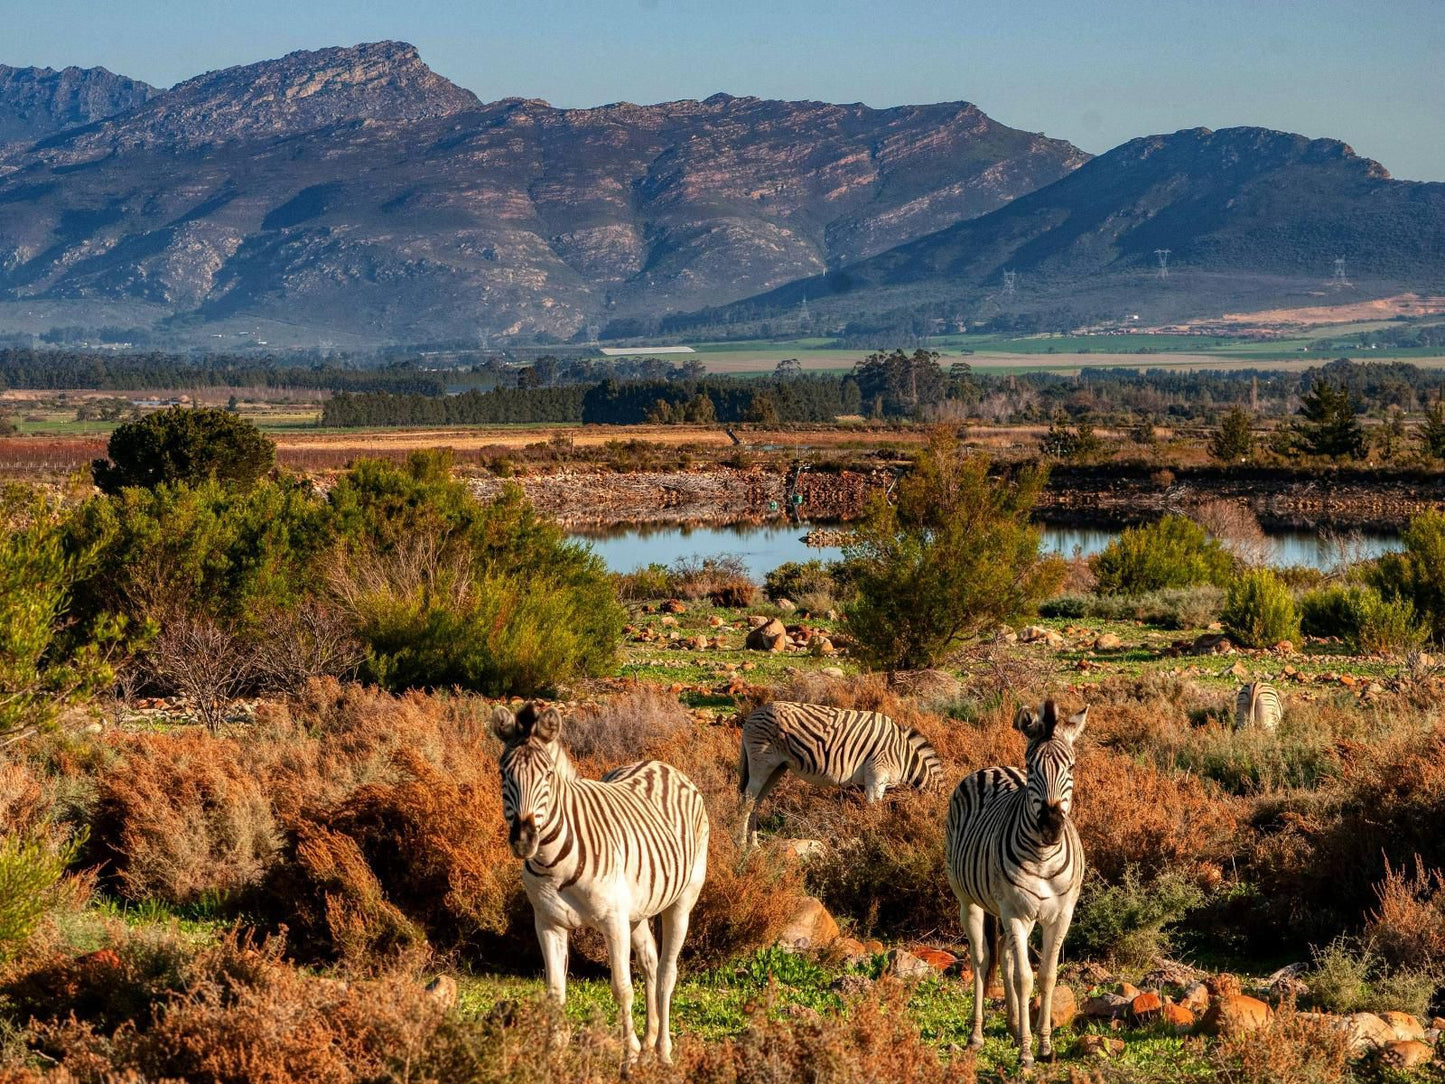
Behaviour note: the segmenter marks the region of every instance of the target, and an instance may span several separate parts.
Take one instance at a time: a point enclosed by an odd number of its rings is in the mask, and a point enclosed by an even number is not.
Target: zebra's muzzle
[[[1044,806],[1039,818],[1039,833],[1044,843],[1051,846],[1058,843],[1063,834],[1065,824],[1067,817],[1060,802],[1049,802]]]
[[[535,819],[530,817],[518,818],[511,823],[509,838],[509,844],[515,856],[524,860],[532,858],[537,852],[539,839]]]

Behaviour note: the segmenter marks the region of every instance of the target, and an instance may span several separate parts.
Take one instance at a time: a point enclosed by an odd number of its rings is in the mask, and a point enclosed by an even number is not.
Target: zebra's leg
[[[1008,940],[1008,974],[1005,985],[1011,989],[1013,1004],[1017,1018],[1017,1037],[1019,1042],[1021,1067],[1026,1068],[1033,1064],[1033,1058],[1028,1006],[1032,990],[1033,976],[1028,953],[1028,938],[1033,923],[1021,918],[1010,918],[1006,924],[1006,936]]]
[[[1040,998],[1039,1020],[1038,1025],[1040,1040],[1040,1059],[1052,1062],[1054,1055],[1051,1038],[1052,1026],[1052,999],[1056,983],[1058,960],[1063,940],[1070,925],[1074,903],[1069,901],[1053,922],[1044,926],[1039,978]]]
[[[881,801],[891,781],[887,773],[874,764],[869,763],[864,769],[863,786],[865,801],[869,803],[876,803]]]
[[[748,791],[744,796],[743,805],[744,810],[742,848],[746,850],[754,848],[758,845],[756,808],[759,804],[780,782],[787,769],[786,763],[780,759],[764,764],[764,772],[751,775]]]
[[[624,1067],[629,1066],[635,1059],[641,1045],[635,1033],[632,1015],[633,1001],[633,989],[630,970],[631,942],[630,925],[624,915],[608,922],[603,930],[607,945],[611,975],[611,984],[618,1007],[624,1055]]]
[[[1003,977],[1003,984],[1007,1028],[1010,1035],[1016,1039],[1018,1035],[1018,1011],[1012,979],[1012,949],[1011,942],[1005,938],[1002,943],[995,946],[995,961],[999,962]]]
[[[678,974],[678,959],[689,928],[690,914],[702,885],[700,877],[695,888],[687,890],[681,898],[661,914],[661,942],[657,996],[659,1010],[658,1055],[664,1063],[671,1064],[670,1006]]]
[[[966,903],[963,907],[963,921],[967,934],[974,977],[973,1027],[968,1046],[974,1049],[982,1047],[984,1042],[983,1025],[985,997],[985,974],[989,967],[989,948],[985,936],[985,910],[975,903]]]
[[[650,1051],[657,1047],[659,1019],[658,1007],[658,955],[656,945],[648,918],[633,925],[631,933],[632,945],[643,978],[646,1010],[646,1025],[642,1045],[643,1049]]]
[[[535,925],[543,957],[546,987],[548,996],[560,1005],[566,1005],[566,977],[568,953],[568,932],[565,928],[550,924],[540,913],[535,916]]]

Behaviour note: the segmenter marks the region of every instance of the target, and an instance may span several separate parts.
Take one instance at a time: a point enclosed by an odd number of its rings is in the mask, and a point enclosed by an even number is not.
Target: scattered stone
[[[1394,1030],[1377,1015],[1367,1012],[1359,1012],[1342,1017],[1338,1024],[1346,1031],[1350,1045],[1355,1051],[1363,1051],[1380,1048],[1389,1043],[1397,1040]]]
[[[444,1010],[451,1009],[456,1005],[458,997],[458,986],[456,980],[448,975],[439,975],[426,985],[425,989],[428,996]]]
[[[675,627],[679,624],[675,616],[669,615],[664,615],[660,620],[660,624],[665,627]]]
[[[686,605],[679,600],[674,598],[663,602],[659,608],[661,612],[668,614],[682,614],[688,611]]]
[[[1436,1017],[1431,1020],[1431,1029],[1438,1031],[1445,1032],[1445,1018]]]
[[[1295,650],[1293,643],[1287,639],[1280,641],[1274,645],[1272,650],[1276,653],[1281,654],[1293,654]]]
[[[826,851],[826,846],[821,840],[813,839],[788,839],[783,842],[782,849],[787,856],[797,861],[808,861],[823,855]]]
[[[1132,1004],[1132,999],[1113,993],[1104,993],[1087,1000],[1082,1008],[1086,1018],[1104,1020],[1120,1019],[1128,1013]]]
[[[1158,1018],[1163,1013],[1163,1002],[1159,995],[1153,992],[1143,992],[1132,999],[1130,1007],[1130,1017],[1139,1022],[1147,1022]]]
[[[885,947],[882,942],[876,939],[870,939],[863,942],[864,947],[867,952],[872,955],[876,955],[881,954],[885,951]]]
[[[863,943],[853,938],[844,936],[838,938],[830,945],[830,953],[835,956],[844,967],[854,967],[867,962],[871,955]]]
[[[1102,633],[1095,641],[1093,647],[1095,651],[1115,651],[1120,649],[1124,646],[1121,638],[1112,633]]]
[[[1238,661],[1227,669],[1224,676],[1231,676],[1237,679],[1244,679],[1249,677],[1249,671],[1242,661]]]
[[[1227,654],[1233,649],[1227,637],[1221,633],[1206,633],[1200,635],[1190,646],[1191,652],[1195,654]]]
[[[836,647],[828,637],[823,635],[814,635],[809,643],[810,653],[816,656],[831,656],[837,653]]]
[[[1235,1036],[1248,1033],[1266,1025],[1271,1017],[1271,1009],[1267,1004],[1255,998],[1240,994],[1226,994],[1215,998],[1200,1023],[1201,1030],[1210,1035]]]
[[[1379,1014],[1382,1020],[1392,1029],[1396,1038],[1402,1041],[1423,1040],[1426,1033],[1426,1029],[1418,1018],[1410,1014],[1398,1011],[1388,1011]]]
[[[1106,1059],[1113,1055],[1123,1053],[1126,1045],[1122,1039],[1099,1035],[1090,1034],[1082,1037],[1079,1041],[1078,1048],[1081,1054],[1102,1059]]]
[[[1168,1000],[1163,1006],[1160,1017],[1165,1024],[1178,1035],[1188,1032],[1194,1027],[1196,1020],[1195,1013],[1184,1006]]]
[[[784,613],[793,613],[797,611],[798,607],[793,601],[787,598],[779,598],[776,603],[777,608]]]
[[[817,898],[811,896],[802,898],[779,938],[779,946],[796,951],[821,948],[829,944],[841,934],[834,918]]]
[[[1297,999],[1308,994],[1309,990],[1307,985],[1299,976],[1307,972],[1310,966],[1304,962],[1297,962],[1281,968],[1270,975],[1267,980],[1271,994],[1278,998],[1293,997]]]
[[[758,615],[750,615],[747,619],[751,629],[757,629],[767,624],[774,619],[763,615]]]
[[[819,673],[830,678],[841,679],[845,677],[845,673],[840,667],[834,666],[820,668]]]
[[[1338,679],[1339,683],[1348,688],[1353,688],[1359,684],[1359,680],[1355,676],[1348,674],[1341,674]]]
[[[1055,985],[1051,1007],[1052,1026],[1057,1030],[1069,1026],[1078,1014],[1078,1005],[1072,989],[1061,983]],[[1030,1004],[1034,1026],[1040,1028],[1039,1015],[1042,1000],[1036,994],[1031,1000]]]
[[[685,642],[694,650],[705,650],[710,646],[710,642],[707,636],[703,635],[697,635]]]
[[[934,969],[937,973],[944,973],[959,962],[958,957],[946,951],[925,947],[919,947],[912,950],[912,954]]]
[[[721,628],[724,624],[723,619],[717,615],[711,615],[708,619],[709,626],[713,628]]]
[[[748,649],[778,653],[784,651],[790,644],[785,627],[782,622],[776,619],[771,619],[766,623],[753,629],[746,638],[745,645]]]
[[[1386,1043],[1380,1050],[1380,1061],[1393,1068],[1407,1070],[1426,1063],[1432,1059],[1434,1052],[1430,1046],[1420,1040],[1397,1040]]]
[[[887,972],[906,982],[918,981],[933,975],[935,970],[927,963],[912,953],[900,948],[894,948],[888,952]]]
[[[1116,987],[1116,993],[1128,999],[1132,1002],[1132,1000],[1140,996],[1142,992],[1137,986],[1127,982],[1120,982]]]
[[[846,997],[856,996],[866,992],[872,987],[873,983],[871,979],[865,975],[854,972],[841,975],[834,979],[830,985],[830,989]]]

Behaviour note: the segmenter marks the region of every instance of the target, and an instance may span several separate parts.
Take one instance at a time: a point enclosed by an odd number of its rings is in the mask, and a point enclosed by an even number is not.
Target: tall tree
[[[1237,404],[1230,409],[1208,441],[1208,449],[1212,457],[1229,463],[1245,459],[1253,452],[1254,441],[1249,414]]]
[[[1302,420],[1296,424],[1296,432],[1302,447],[1309,454],[1334,458],[1361,458],[1366,454],[1367,444],[1363,430],[1357,418],[1358,402],[1346,386],[1319,378],[1303,398],[1301,408]]]

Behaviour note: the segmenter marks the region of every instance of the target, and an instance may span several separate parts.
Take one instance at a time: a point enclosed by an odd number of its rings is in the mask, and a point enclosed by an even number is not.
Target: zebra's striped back
[[[1272,730],[1278,726],[1282,718],[1282,706],[1277,690],[1265,681],[1256,681],[1243,686],[1237,694],[1235,709],[1235,729],[1255,727]]]
[[[941,775],[941,763],[930,742],[916,730],[901,726],[881,713],[835,708],[821,705],[779,701],[759,707],[747,716],[743,726],[743,750],[745,762],[750,754],[771,752],[782,757],[789,769],[814,785],[863,784],[866,770],[887,770],[892,783],[924,788],[935,784]],[[741,786],[747,786],[746,767]]]

